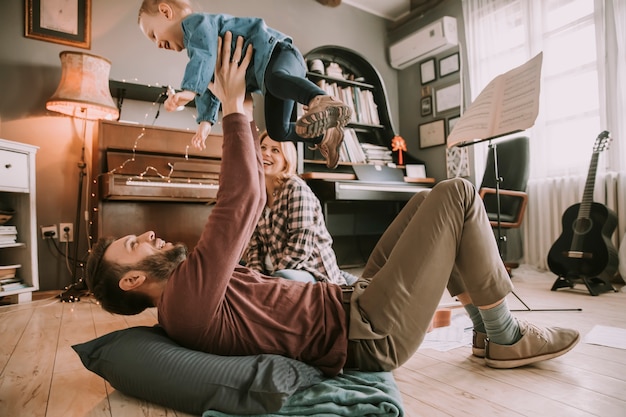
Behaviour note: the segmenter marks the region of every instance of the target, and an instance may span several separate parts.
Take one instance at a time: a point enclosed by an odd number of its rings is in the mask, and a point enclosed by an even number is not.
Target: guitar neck
[[[582,200],[579,211],[578,218],[589,218],[591,204],[593,201],[593,196],[596,177],[597,168],[599,156],[599,152],[593,152],[584,189]]]

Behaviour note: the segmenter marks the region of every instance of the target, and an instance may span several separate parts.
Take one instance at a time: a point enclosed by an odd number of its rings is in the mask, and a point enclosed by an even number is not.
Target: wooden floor
[[[482,361],[471,356],[469,346],[444,352],[421,348],[404,367],[393,372],[402,393],[406,416],[588,416],[614,417],[626,415],[626,350],[587,344],[583,340],[568,354],[560,358],[513,370],[494,370],[483,365]],[[0,416],[54,417],[93,416],[188,416],[128,397],[112,389],[104,380],[85,369],[70,346],[121,328],[154,324],[156,320],[154,309],[132,317],[114,316],[104,312],[88,297],[77,303],[60,303],[53,292],[38,295],[39,300],[27,304],[0,307]],[[572,327],[578,329],[584,337],[596,324],[626,329],[626,292],[618,292],[592,297],[581,284],[573,290],[561,289],[555,292],[549,291],[555,276],[542,274],[523,266],[514,272],[515,293],[532,309],[582,308],[582,311],[526,311],[514,313],[519,317],[537,323]],[[525,309],[513,294],[509,299],[511,309]],[[462,309],[457,309],[454,314],[464,314]]]

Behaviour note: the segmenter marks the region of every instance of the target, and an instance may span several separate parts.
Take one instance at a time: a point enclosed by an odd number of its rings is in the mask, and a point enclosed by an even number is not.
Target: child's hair
[[[193,10],[190,0],[143,0],[138,13],[138,21],[143,14],[150,15],[155,15],[159,13],[159,9],[158,8],[159,4],[163,3],[167,4],[173,8],[180,10],[186,10],[190,12]]]

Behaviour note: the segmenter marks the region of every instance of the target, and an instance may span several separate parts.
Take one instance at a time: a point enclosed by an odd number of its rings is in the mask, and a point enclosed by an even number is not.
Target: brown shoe
[[[338,165],[341,145],[343,141],[344,135],[343,129],[335,127],[327,130],[321,142],[310,149],[319,149],[320,152],[325,159],[327,167],[334,170]]]
[[[303,138],[314,138],[322,135],[329,129],[333,127],[343,128],[347,125],[351,118],[352,112],[351,108],[342,102],[328,95],[318,95],[309,104],[307,112],[300,118],[296,122],[296,134]]]
[[[473,330],[472,349],[472,354],[477,357],[481,358],[485,358],[486,341],[487,337],[486,333],[480,332]]]
[[[553,327],[541,328],[519,319],[520,331],[523,337],[512,345],[500,345],[486,339],[485,362],[489,367],[503,369],[508,369],[522,366],[540,361],[551,359],[562,355],[570,350],[578,343],[580,336],[578,331],[571,329]]]

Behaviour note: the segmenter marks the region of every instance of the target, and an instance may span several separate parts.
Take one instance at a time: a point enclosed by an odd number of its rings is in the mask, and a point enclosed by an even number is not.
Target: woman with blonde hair
[[[320,202],[306,183],[296,174],[297,162],[297,151],[293,142],[279,142],[272,139],[265,131],[260,134],[260,143],[266,182],[267,202],[244,255],[243,259],[247,266],[264,274],[301,281],[321,281],[335,283],[341,285],[353,283],[357,278],[339,269],[335,254],[332,248],[332,239],[326,227]]]

